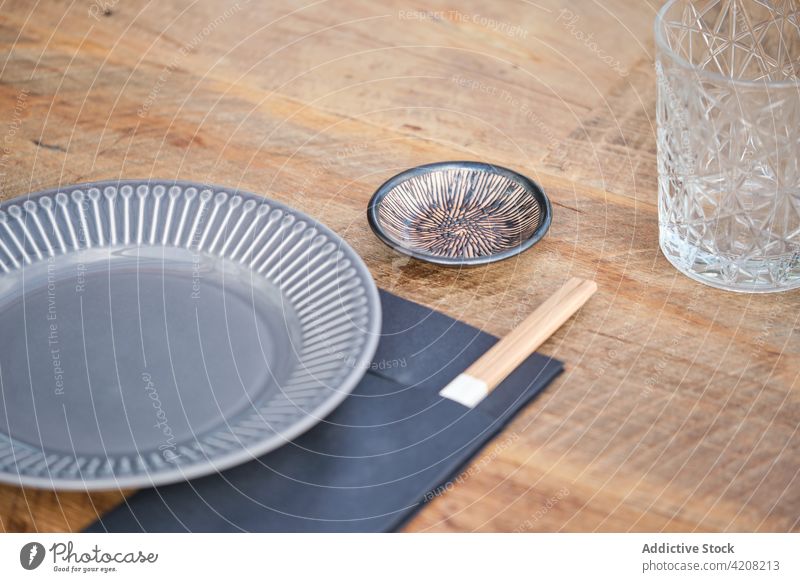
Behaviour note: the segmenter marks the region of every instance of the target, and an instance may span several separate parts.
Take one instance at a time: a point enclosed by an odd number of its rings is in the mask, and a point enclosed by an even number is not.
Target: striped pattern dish
[[[481,264],[513,256],[531,246],[543,236],[549,225],[550,217],[549,202],[539,187],[525,177],[503,168],[471,162],[450,162],[419,167],[395,176],[381,187],[371,201],[368,215],[372,228],[383,241],[399,251],[430,262],[454,265]]]

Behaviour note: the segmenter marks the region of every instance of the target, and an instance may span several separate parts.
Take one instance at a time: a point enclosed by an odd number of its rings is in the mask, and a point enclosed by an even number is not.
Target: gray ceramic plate
[[[332,231],[293,209],[251,194],[206,185],[152,181],[95,182],[32,195],[0,204],[0,481],[55,489],[101,489],[150,486],[201,476],[253,459],[299,435],[333,410],[350,392],[365,372],[376,348],[380,326],[380,306],[376,286],[359,256]]]

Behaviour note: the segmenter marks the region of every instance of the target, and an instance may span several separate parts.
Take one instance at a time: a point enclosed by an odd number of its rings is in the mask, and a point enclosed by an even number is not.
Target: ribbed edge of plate
[[[183,181],[128,180],[87,183],[36,193],[0,204],[0,271],[8,273],[49,258],[93,248],[139,246],[181,247],[239,262],[277,286],[300,320],[302,335],[299,364],[279,394],[228,426],[176,451],[186,460],[172,466],[160,454],[110,457],[51,454],[0,435],[0,481],[39,487],[66,489],[104,489],[165,484],[218,471],[255,458],[297,437],[327,415],[351,392],[365,372],[377,348],[380,330],[380,303],[376,285],[361,258],[337,234],[315,220],[280,203],[244,191]]]

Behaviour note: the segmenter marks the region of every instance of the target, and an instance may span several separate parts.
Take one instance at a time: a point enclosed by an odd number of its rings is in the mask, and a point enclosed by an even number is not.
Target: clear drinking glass
[[[800,288],[800,80],[800,0],[670,0],[658,14],[655,30],[658,92],[657,119],[660,247],[670,262],[689,277],[713,286],[734,291],[765,292]]]

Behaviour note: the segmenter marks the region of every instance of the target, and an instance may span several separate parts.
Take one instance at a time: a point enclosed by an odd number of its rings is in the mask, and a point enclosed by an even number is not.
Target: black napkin
[[[221,473],[186,482],[140,491],[89,527],[89,532],[218,532],[241,531],[276,532],[371,532],[396,530],[426,502],[449,488],[450,479],[532,398],[563,370],[561,362],[536,354],[529,358],[473,410],[439,396],[438,391],[495,343],[496,338],[442,314],[382,291],[383,327],[381,340],[372,365],[356,389],[331,415],[299,438],[260,458]]]

